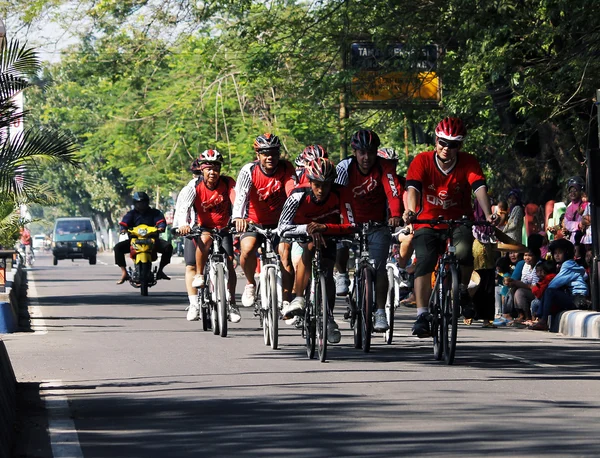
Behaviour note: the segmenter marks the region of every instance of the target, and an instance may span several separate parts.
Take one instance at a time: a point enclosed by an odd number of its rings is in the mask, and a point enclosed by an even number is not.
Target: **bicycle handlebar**
[[[444,224],[450,226],[462,226],[460,225],[469,226],[492,226],[493,224],[489,222],[485,221],[475,221],[464,218],[460,219],[449,219],[447,220],[440,216],[439,218],[435,219],[418,219],[411,222],[411,224],[421,224],[434,226],[435,225]]]

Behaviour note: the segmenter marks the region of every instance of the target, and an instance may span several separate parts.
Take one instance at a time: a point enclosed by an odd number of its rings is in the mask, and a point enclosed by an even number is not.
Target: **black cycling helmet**
[[[150,202],[150,199],[147,193],[143,192],[135,192],[133,196],[133,201],[134,203],[139,202]]]
[[[583,191],[585,188],[585,183],[583,178],[579,176],[574,176],[568,179],[566,187],[567,191],[572,187],[575,187],[579,189],[577,190]]]
[[[374,131],[365,129],[361,129],[353,134],[351,138],[350,144],[352,148],[356,150],[367,151],[377,151],[377,149],[380,145],[380,140],[378,136]]]
[[[265,133],[255,138],[253,147],[257,152],[262,150],[271,149],[280,149],[281,145],[279,138],[277,136],[270,133]]]
[[[190,171],[193,173],[198,174],[201,172],[201,165],[200,159],[196,159],[191,163],[190,167]]]
[[[555,240],[551,242],[548,248],[551,253],[554,253],[555,250],[558,249],[562,250],[565,254],[566,261],[567,260],[573,259],[575,254],[575,249],[573,244],[566,238]]]

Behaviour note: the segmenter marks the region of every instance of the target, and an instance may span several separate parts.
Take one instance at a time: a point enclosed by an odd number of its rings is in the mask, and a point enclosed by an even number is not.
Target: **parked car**
[[[74,217],[70,218],[58,218],[55,223],[53,234],[52,248],[53,254],[53,264],[57,266],[58,260],[67,259],[88,259],[90,265],[96,264],[97,248],[96,234],[93,222],[90,218],[80,217]]]

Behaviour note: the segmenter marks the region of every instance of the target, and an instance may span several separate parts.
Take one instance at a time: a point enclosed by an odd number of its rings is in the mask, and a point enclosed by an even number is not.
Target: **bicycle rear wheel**
[[[385,308],[386,316],[389,325],[389,329],[384,333],[384,339],[387,344],[391,344],[393,340],[394,321],[395,309],[395,288],[394,271],[392,268],[388,268],[387,271],[388,287],[388,291]]]
[[[278,348],[278,335],[279,313],[277,294],[277,284],[276,282],[275,269],[269,269],[267,277],[268,281],[269,307],[268,311],[269,319],[269,335],[271,348],[275,350]]]
[[[361,278],[361,286],[363,291],[359,310],[361,315],[362,350],[366,353],[370,351],[372,326],[372,315],[374,308],[374,283],[371,272],[368,268],[364,268]]]
[[[326,360],[327,350],[327,343],[328,307],[325,277],[322,273],[316,285],[315,298],[316,335],[318,344],[318,352],[320,361],[323,362]]]
[[[228,306],[226,296],[226,289],[224,273],[224,269],[222,265],[217,265],[216,284],[217,313],[219,324],[219,333],[221,337],[227,337],[228,325],[227,321],[228,315]]]
[[[460,306],[459,283],[457,267],[451,263],[449,272],[446,276],[444,283],[444,291],[443,298],[444,302],[442,305],[443,315],[444,351],[444,355],[446,364],[451,365],[454,361],[456,348],[457,336],[458,320],[460,313]]]

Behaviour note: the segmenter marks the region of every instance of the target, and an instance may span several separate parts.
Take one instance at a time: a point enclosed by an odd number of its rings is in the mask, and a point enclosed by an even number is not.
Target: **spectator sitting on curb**
[[[557,275],[549,284],[542,297],[540,318],[536,324],[529,327],[533,330],[549,330],[548,324],[548,320],[552,315],[551,332],[557,332],[558,328],[557,316],[560,311],[578,308],[585,302],[588,294],[588,287],[584,279],[585,269],[574,261],[574,246],[568,239],[561,239],[551,242],[550,249],[554,257],[555,262],[560,265],[560,269]]]
[[[536,274],[539,280],[532,288],[532,292],[536,298],[531,303],[532,322],[528,324],[534,323],[540,315],[541,311],[541,299],[550,282],[556,275],[556,265],[554,261],[550,260],[546,260],[539,263],[536,267]]]

